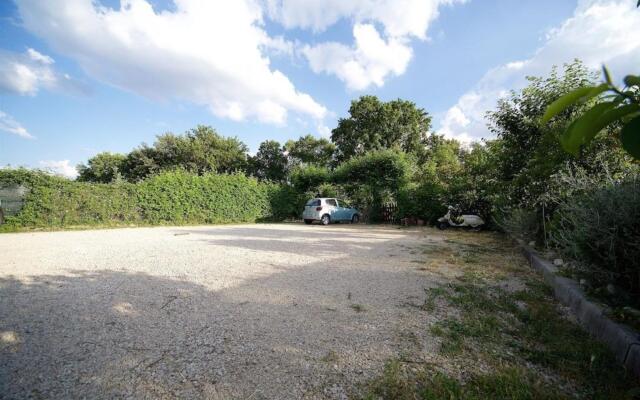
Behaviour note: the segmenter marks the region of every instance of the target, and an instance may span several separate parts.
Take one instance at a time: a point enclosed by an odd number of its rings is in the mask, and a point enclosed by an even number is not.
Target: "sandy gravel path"
[[[358,384],[379,374],[388,358],[437,352],[437,344],[425,328],[433,317],[407,304],[419,304],[425,297],[424,288],[438,284],[438,276],[426,274],[417,267],[415,250],[425,239],[438,240],[437,231],[361,225],[306,226],[301,224],[142,228],[109,230],[0,234],[0,398],[246,398],[257,399],[344,398],[353,393]]]

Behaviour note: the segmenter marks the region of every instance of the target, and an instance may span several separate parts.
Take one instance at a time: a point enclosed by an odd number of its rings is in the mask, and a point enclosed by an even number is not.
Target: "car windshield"
[[[306,204],[306,206],[320,206],[320,200],[318,199],[311,199],[313,200],[309,200]]]

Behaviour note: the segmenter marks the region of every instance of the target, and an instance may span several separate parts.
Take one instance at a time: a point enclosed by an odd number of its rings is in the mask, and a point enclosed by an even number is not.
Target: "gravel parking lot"
[[[406,305],[423,300],[425,288],[437,284],[440,277],[417,270],[412,249],[426,239],[439,240],[437,231],[360,225],[305,226],[301,224],[252,225],[148,228],[8,234],[0,236],[0,398],[163,398],[176,397],[239,398],[343,398],[352,394],[357,385],[380,373],[387,359],[408,354],[438,352],[428,331],[431,315]]]

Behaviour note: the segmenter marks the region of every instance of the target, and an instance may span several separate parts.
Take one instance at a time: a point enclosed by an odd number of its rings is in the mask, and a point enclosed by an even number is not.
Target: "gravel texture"
[[[443,278],[417,269],[415,249],[426,240],[439,241],[436,230],[357,225],[307,226],[300,224],[252,225],[143,228],[10,234],[0,235],[0,398],[161,398],[342,399],[356,394],[362,383],[381,373],[386,360],[395,357],[414,357],[437,352],[437,344],[426,329],[434,317],[417,307],[425,298],[425,288],[437,285]]]

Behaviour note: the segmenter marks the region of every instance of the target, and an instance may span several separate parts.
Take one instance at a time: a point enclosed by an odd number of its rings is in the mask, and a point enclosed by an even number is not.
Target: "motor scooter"
[[[477,229],[483,226],[485,222],[480,216],[471,214],[465,214],[461,215],[458,213],[456,208],[452,206],[448,206],[448,210],[446,214],[442,217],[438,219],[437,227],[442,230],[446,229],[449,227],[469,227]]]

